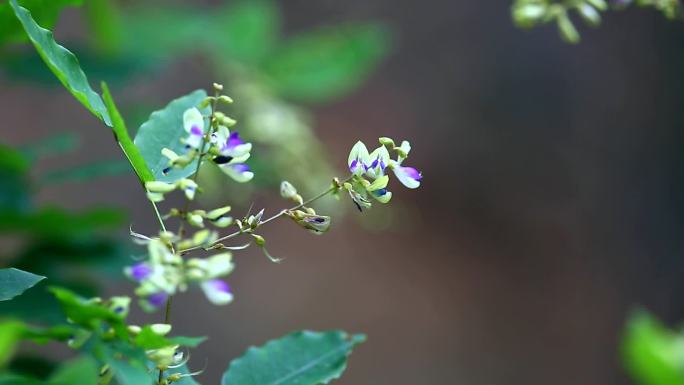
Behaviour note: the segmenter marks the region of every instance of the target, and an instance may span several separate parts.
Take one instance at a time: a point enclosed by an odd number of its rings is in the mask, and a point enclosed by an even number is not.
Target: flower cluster
[[[389,181],[387,170],[391,170],[400,182],[409,189],[419,188],[422,175],[419,171],[412,167],[404,166],[403,161],[408,157],[411,147],[409,141],[403,141],[400,146],[396,146],[394,140],[382,136],[379,140],[381,145],[370,153],[364,143],[359,140],[351,149],[348,159],[348,166],[352,176],[350,180],[344,183],[344,187],[348,192],[359,210],[371,207],[371,202],[368,195],[381,203],[388,203],[393,195],[387,188]],[[396,159],[390,159],[390,151],[396,152]]]
[[[228,103],[233,102],[226,95],[209,97],[205,100],[205,104],[214,103],[213,113],[207,117],[196,107],[188,108],[183,115],[183,125],[187,136],[181,140],[187,150],[185,154],[180,155],[168,148],[163,149],[162,154],[169,159],[167,171],[173,168],[184,168],[205,155],[226,174],[236,181],[242,183],[250,181],[254,176],[246,162],[251,154],[252,144],[244,142],[241,138],[238,131],[231,132],[229,128],[234,126],[238,122],[219,111],[215,110],[216,102],[221,101]]]
[[[223,252],[204,258],[183,258],[177,251],[199,246],[208,246],[217,239],[216,233],[205,230],[200,230],[190,239],[182,240],[171,232],[161,232],[158,238],[151,239],[135,234],[137,241],[147,245],[148,259],[126,268],[125,273],[129,278],[137,282],[138,286],[135,292],[141,299],[141,306],[148,310],[155,310],[164,304],[169,297],[177,293],[186,291],[191,284],[195,284],[200,287],[211,302],[218,305],[228,304],[232,301],[233,296],[227,283],[220,279],[233,271],[234,267],[231,252]]]

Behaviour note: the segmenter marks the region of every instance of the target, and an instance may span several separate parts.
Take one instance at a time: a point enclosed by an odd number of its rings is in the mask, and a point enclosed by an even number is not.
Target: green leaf
[[[81,357],[63,364],[50,378],[48,382],[49,385],[97,385],[99,371],[97,363],[93,358],[86,356]]]
[[[73,95],[80,102],[107,125],[112,126],[109,115],[101,98],[90,86],[85,74],[82,70],[76,57],[68,50],[55,42],[52,32],[39,26],[33,18],[28,10],[20,6],[16,0],[9,0],[10,5],[36,49],[48,66],[61,82]]]
[[[49,28],[53,26],[57,20],[59,15],[64,7],[71,6],[80,6],[84,0],[19,0],[19,4],[24,7],[31,10],[37,22]],[[7,43],[22,42],[26,41],[26,36],[21,25],[14,15],[13,11],[8,2],[2,2],[0,5],[0,46]]]
[[[66,289],[57,287],[50,287],[50,291],[55,295],[68,319],[75,324],[94,330],[100,327],[102,321],[106,322],[116,331],[118,336],[123,336],[127,335],[126,327],[124,324],[122,316],[109,309],[98,302],[88,299],[83,298]]]
[[[113,123],[112,127],[117,141],[141,182],[143,183],[154,180],[154,176],[148,167],[140,151],[131,139],[124,121],[117,108],[106,84],[102,83],[104,102],[108,112],[110,115]]]
[[[144,159],[156,180],[171,182],[184,178],[192,174],[196,169],[196,161],[180,170],[175,169],[164,175],[162,171],[168,166],[168,159],[161,154],[162,148],[168,148],[180,154],[187,151],[180,140],[187,135],[183,125],[183,114],[187,109],[198,106],[207,96],[205,90],[196,90],[190,94],[174,100],[161,110],[153,112],[147,121],[141,125],[134,140],[135,145],[139,148]],[[207,116],[210,112],[209,107],[201,110]]]
[[[207,337],[187,337],[185,336],[169,337],[162,336],[154,332],[150,325],[146,325],[142,329],[136,336],[134,340],[135,345],[146,350],[153,349],[157,349],[173,345],[177,345],[186,346],[194,348],[204,341]]]
[[[633,314],[628,321],[622,350],[625,363],[628,370],[639,385],[679,385],[684,384],[684,365],[682,365],[682,357],[684,357],[684,334],[674,332],[666,328],[650,314],[644,311],[638,311]]]
[[[32,287],[45,278],[45,277],[37,275],[14,268],[9,268],[5,269],[0,269],[0,301],[4,301],[9,300],[21,294],[28,289]]]
[[[22,322],[10,320],[0,323],[0,367],[4,366],[12,356],[18,343],[22,336],[26,327]]]
[[[375,24],[351,24],[326,28],[293,38],[280,45],[278,50],[268,58],[263,68],[264,72],[270,79],[271,86],[284,96],[305,101],[324,101],[341,96],[359,86],[388,51],[388,35],[385,29]]]
[[[214,40],[218,47],[215,53],[225,54],[227,58],[250,64],[255,64],[259,62],[274,49],[278,37],[279,27],[279,14],[276,4],[272,1],[248,1],[242,0],[223,10],[218,10],[213,18],[211,25],[217,26]]]
[[[290,385],[309,385],[326,384],[332,380],[340,377],[347,365],[347,358],[355,345],[366,340],[364,335],[356,335],[350,336],[342,331],[317,332],[309,331],[300,331],[288,335],[277,340],[273,340],[260,347],[252,347],[241,357],[233,361],[222,379],[222,385],[263,385],[267,384]]]
[[[0,210],[5,210],[26,211],[30,206],[30,198],[29,185],[27,175],[29,167],[29,162],[21,152],[7,146],[0,144]]]

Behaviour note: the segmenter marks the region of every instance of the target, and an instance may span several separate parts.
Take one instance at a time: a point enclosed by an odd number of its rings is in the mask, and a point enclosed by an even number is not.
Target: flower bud
[[[174,373],[170,375],[165,379],[170,383],[171,383],[179,381],[182,379],[182,375],[179,373]]]
[[[297,191],[296,189],[290,182],[286,181],[282,181],[280,187],[280,191],[281,197],[285,198],[286,199],[292,199],[297,195]]]
[[[601,22],[601,17],[597,10],[593,6],[583,3],[578,5],[577,9],[579,13],[582,17],[589,25],[594,26],[598,26]]]
[[[187,216],[187,220],[190,225],[201,228],[204,227],[203,219],[202,215],[201,215],[194,212],[193,213],[189,213]]]
[[[233,219],[232,217],[224,216],[212,222],[214,226],[221,228],[225,228],[229,226],[233,223]]]
[[[289,216],[297,223],[301,226],[309,230],[314,233],[319,234],[326,232],[329,230],[331,223],[331,219],[329,216],[325,216],[317,215],[305,212],[300,210],[296,210],[287,214]]]
[[[258,246],[263,247],[265,244],[265,239],[261,236],[256,234],[252,234],[252,236],[255,242]]]
[[[530,28],[543,19],[547,12],[547,5],[540,2],[533,3],[528,3],[516,5],[513,6],[512,15],[515,24],[522,28]]]
[[[165,369],[174,364],[175,363],[174,356],[179,345],[173,345],[158,349],[150,350],[146,352],[148,359],[154,362],[158,369]]]
[[[557,18],[557,25],[561,36],[566,42],[574,44],[579,43],[580,37],[578,32],[574,25],[568,16],[564,11],[563,13],[559,14]]]
[[[233,99],[226,95],[220,95],[218,100],[226,104],[231,104],[233,103]]]
[[[396,148],[395,143],[393,140],[393,139],[386,137],[380,137],[379,140],[380,144],[381,144],[390,148]]]
[[[175,184],[168,183],[160,181],[151,181],[145,183],[145,187],[149,192],[158,193],[167,193],[175,190],[176,188]]]
[[[212,210],[207,213],[205,217],[210,220],[214,221],[222,217],[226,214],[231,211],[231,207],[229,206],[226,206]]]
[[[213,83],[213,87],[215,91],[219,92],[223,90],[223,88],[224,88],[222,84],[217,83]]]
[[[159,323],[161,324],[151,324],[150,327],[153,332],[158,335],[163,336],[167,334],[171,331],[172,326],[169,324],[163,324]]]
[[[142,329],[141,328],[140,326],[134,325],[129,325],[127,328],[128,332],[133,335],[136,335],[140,333]]]

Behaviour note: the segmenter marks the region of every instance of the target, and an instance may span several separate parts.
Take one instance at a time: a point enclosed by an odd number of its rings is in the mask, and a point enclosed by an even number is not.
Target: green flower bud
[[[283,198],[288,199],[292,199],[297,195],[297,191],[296,189],[290,182],[286,181],[282,181],[280,187],[280,193]]]
[[[380,144],[381,144],[390,148],[391,149],[396,148],[395,143],[393,140],[393,139],[386,137],[380,137],[379,140]]]
[[[179,373],[174,373],[170,375],[165,379],[170,383],[179,381],[182,379],[182,375]]]
[[[218,92],[223,91],[224,88],[222,84],[217,83],[213,83],[213,86],[214,90]]]
[[[607,10],[608,6],[607,2],[604,0],[586,0],[586,2],[597,9],[601,11],[603,11]]]
[[[187,220],[190,225],[201,228],[204,227],[203,219],[204,219],[202,215],[192,212],[194,213],[189,213],[187,216]]]
[[[233,223],[233,218],[231,217],[222,217],[212,222],[214,226],[221,228],[225,228],[229,226]]]
[[[580,41],[580,37],[578,32],[571,20],[569,18],[565,11],[558,16],[557,21],[557,25],[561,36],[566,42],[574,44],[578,43]]]
[[[167,193],[175,190],[177,185],[173,184],[159,181],[149,181],[151,182],[146,182],[145,185],[146,189],[150,192],[157,193]]]
[[[297,211],[287,213],[288,216],[293,219],[296,223],[305,228],[316,234],[321,234],[328,231],[330,227],[331,223],[331,218],[328,216],[324,216],[313,214],[299,210],[295,210]]]
[[[212,210],[207,213],[205,217],[208,219],[213,221],[218,219],[222,217],[226,214],[231,211],[231,207],[229,206],[226,206]]]
[[[227,127],[232,127],[236,125],[237,123],[237,121],[232,118],[228,117],[229,116],[225,116],[221,119],[220,120],[221,124]]]
[[[164,195],[161,193],[156,193],[150,192],[148,191],[146,195],[149,201],[156,203],[164,200]]]
[[[163,336],[167,334],[171,331],[172,327],[170,324],[154,324],[150,325],[150,327],[153,332],[158,335]]]
[[[542,20],[548,11],[547,5],[541,2],[535,2],[521,3],[519,2],[513,6],[512,15],[515,24],[522,28],[530,28]]]
[[[139,326],[135,325],[129,325],[127,328],[128,332],[133,335],[135,335],[139,334],[142,330],[143,329]]]
[[[255,234],[251,234],[255,242],[258,246],[263,247],[265,244],[265,240],[262,236]]]
[[[148,350],[146,353],[147,357],[160,369],[166,369],[175,363],[174,356],[179,345],[172,345],[160,349]]]
[[[220,96],[219,97],[219,101],[220,101],[226,104],[231,104],[233,103],[233,99],[226,95],[222,95]]]
[[[596,26],[600,25],[601,21],[601,17],[597,10],[593,6],[583,3],[578,5],[577,9],[580,15],[588,24],[592,26]]]

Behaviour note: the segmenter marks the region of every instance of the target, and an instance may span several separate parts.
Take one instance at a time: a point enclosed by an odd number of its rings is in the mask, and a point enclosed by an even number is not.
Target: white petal
[[[369,154],[367,148],[363,142],[359,141],[352,147],[348,159],[348,165],[351,170],[353,162],[356,161],[367,165],[369,160]],[[362,173],[365,171],[361,164],[357,164],[354,173]]]
[[[398,166],[392,168],[393,171],[397,178],[402,184],[408,188],[413,189],[418,188],[421,182],[411,177],[408,173],[404,172],[402,167]]]
[[[184,128],[186,132],[191,133],[192,126],[197,126],[200,130],[200,131],[204,132],[204,119],[200,111],[196,108],[190,108],[184,112],[183,119],[184,124]]]

